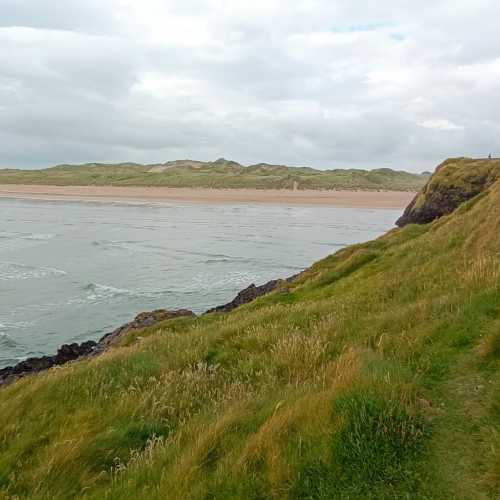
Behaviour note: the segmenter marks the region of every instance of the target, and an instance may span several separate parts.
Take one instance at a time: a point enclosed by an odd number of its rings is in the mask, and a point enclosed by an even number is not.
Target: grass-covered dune
[[[246,167],[232,161],[220,159],[213,162],[202,162],[185,160],[153,165],[141,165],[132,163],[108,164],[63,165],[41,170],[22,170],[6,169],[0,170],[0,184],[80,185],[117,186],[149,186],[226,189],[231,188],[274,189],[346,189],[416,191],[422,187],[428,178],[426,174],[414,174],[385,168],[372,170],[342,169],[321,171],[310,168],[303,168],[264,164],[259,164]]]
[[[156,499],[491,499],[500,497],[500,184],[498,180],[452,213],[426,225],[407,225],[371,242],[347,248],[315,264],[296,281],[227,314],[217,312],[196,318],[177,318],[124,338],[121,345],[97,357],[26,378],[0,390],[0,498],[58,499],[63,498],[116,499],[133,498]]]

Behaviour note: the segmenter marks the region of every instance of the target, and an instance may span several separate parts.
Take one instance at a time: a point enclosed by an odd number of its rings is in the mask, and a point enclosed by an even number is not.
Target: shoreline
[[[232,204],[237,203],[256,204],[318,205],[351,208],[404,209],[417,193],[405,191],[348,191],[344,190],[334,191],[306,190],[294,191],[288,190],[228,189],[151,187],[105,186],[62,186],[40,185],[0,184],[0,198],[9,198],[54,201],[62,201],[135,202],[180,202],[204,204]]]
[[[204,315],[212,313],[227,313],[262,296],[279,289],[282,283],[293,282],[304,273],[307,269],[285,279],[276,279],[259,286],[252,284],[239,292],[234,299],[227,303],[210,309],[199,315],[194,314],[190,309],[179,309],[173,310],[159,309],[140,313],[130,322],[122,325],[111,332],[107,333],[96,341],[88,340],[81,343],[64,344],[59,347],[55,355],[45,355],[38,357],[28,357],[13,365],[0,368],[0,388],[27,376],[46,371],[54,367],[100,355],[117,345],[124,336],[132,332],[137,332],[167,320],[182,317],[198,318]]]

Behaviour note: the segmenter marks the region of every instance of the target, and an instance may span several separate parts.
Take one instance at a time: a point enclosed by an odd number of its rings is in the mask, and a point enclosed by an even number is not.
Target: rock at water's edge
[[[45,356],[37,358],[30,358],[14,366],[0,369],[0,386],[14,381],[29,374],[36,373],[86,357],[98,355],[104,352],[110,347],[117,344],[126,334],[152,326],[164,321],[181,317],[194,317],[195,315],[192,311],[184,309],[176,310],[159,309],[149,312],[144,312],[137,315],[134,320],[103,336],[98,342],[88,341],[81,344],[66,344],[60,347],[55,356]],[[231,302],[211,309],[205,313],[218,312],[229,312],[235,309],[277,289],[283,282],[293,282],[303,273],[299,273],[284,280],[272,280],[260,286],[251,285],[240,292]]]
[[[259,286],[252,284],[245,289],[239,292],[235,298],[231,302],[211,309],[205,312],[207,314],[213,312],[229,312],[238,307],[252,301],[261,296],[271,292],[277,288],[281,280],[272,280],[263,285]]]
[[[59,366],[78,359],[99,354],[103,352],[112,345],[116,343],[126,334],[135,330],[139,330],[169,319],[186,316],[194,316],[194,312],[187,310],[167,310],[162,309],[153,311],[140,313],[133,321],[122,326],[110,333],[105,335],[97,342],[93,341],[89,341],[79,344],[75,343],[62,345],[58,350],[56,355],[29,358],[13,366],[0,369],[0,386],[14,381],[27,375],[40,372],[46,370],[55,366]]]
[[[275,290],[278,289],[281,284],[286,283],[292,283],[304,273],[302,272],[282,280],[272,280],[262,285],[258,286],[252,284],[245,289],[239,292],[235,298],[231,302],[208,310],[205,314],[216,312],[229,312],[235,309]]]
[[[62,345],[58,350],[56,355],[50,356],[35,357],[29,358],[21,362],[14,366],[0,369],[0,385],[8,383],[29,374],[39,372],[50,368],[54,366],[62,365],[66,363],[91,354],[97,345],[95,341],[87,341],[80,344],[75,343]]]

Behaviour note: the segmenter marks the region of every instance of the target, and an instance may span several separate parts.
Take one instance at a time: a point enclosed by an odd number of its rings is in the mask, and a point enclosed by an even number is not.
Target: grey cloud
[[[492,12],[496,5],[490,0],[439,0],[425,9],[413,2],[302,0],[291,4],[282,0],[257,0],[251,5],[247,2],[197,1],[122,0],[98,1],[3,0],[0,9],[0,166],[40,167],[63,162],[128,160],[150,162],[189,157],[203,159],[224,156],[248,163],[263,161],[323,167],[388,167],[424,170],[451,154],[483,155],[494,152],[499,130],[500,36]]]

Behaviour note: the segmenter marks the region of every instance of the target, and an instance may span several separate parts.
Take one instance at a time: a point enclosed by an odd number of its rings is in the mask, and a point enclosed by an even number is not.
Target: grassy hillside
[[[309,168],[301,168],[262,164],[245,167],[235,162],[220,159],[214,162],[176,161],[158,165],[118,164],[114,165],[104,164],[63,165],[43,170],[0,170],[0,184],[90,185],[147,186],[222,188],[292,189],[352,189],[416,191],[424,185],[429,176],[388,169],[378,169],[370,171],[353,169],[320,171]]]
[[[491,185],[500,177],[500,159],[475,159],[463,158],[452,158],[445,161],[437,167],[435,175],[431,177],[424,187],[417,195],[397,222],[400,227],[410,223],[427,223],[443,215],[451,213],[462,203],[474,197]]]
[[[489,189],[454,212],[427,225],[407,225],[369,243],[349,247],[313,265],[297,282],[283,284],[282,288],[232,312],[172,320],[125,338],[122,345],[96,358],[27,378],[0,390],[0,498],[57,499],[61,498],[240,499],[487,499],[500,497],[500,181],[494,182]]]

